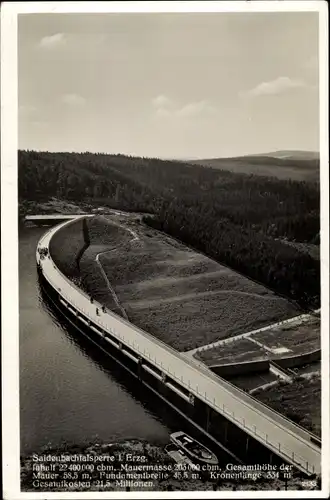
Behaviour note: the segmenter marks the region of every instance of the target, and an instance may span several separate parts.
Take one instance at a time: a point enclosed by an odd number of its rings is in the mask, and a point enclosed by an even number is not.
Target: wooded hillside
[[[267,177],[240,174],[179,162],[111,155],[86,153],[52,153],[19,151],[19,197],[21,201],[28,200],[42,201],[54,197],[70,200],[78,203],[82,201],[94,204],[156,214],[156,218],[145,217],[147,223],[166,232],[250,277],[295,300],[305,307],[319,306],[320,294],[320,280],[319,261],[306,253],[286,244],[283,240],[318,243],[320,227],[319,216],[319,183],[283,180]]]

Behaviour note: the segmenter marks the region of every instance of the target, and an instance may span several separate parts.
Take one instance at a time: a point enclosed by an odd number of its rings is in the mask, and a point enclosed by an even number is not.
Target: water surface
[[[62,325],[43,300],[38,282],[35,259],[36,244],[47,227],[26,227],[20,230],[19,244],[20,356],[20,402],[21,454],[39,452],[44,445],[58,446],[65,442],[78,445],[83,445],[95,439],[106,442],[127,438],[146,439],[151,442],[162,444],[168,442],[170,429],[176,427],[172,416],[160,419],[155,402],[143,401],[143,395],[135,393],[135,388],[115,362],[86,340]]]

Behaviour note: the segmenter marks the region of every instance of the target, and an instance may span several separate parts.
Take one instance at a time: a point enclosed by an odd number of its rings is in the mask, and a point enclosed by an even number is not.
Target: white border
[[[328,49],[329,37],[328,15],[327,4],[321,3],[324,7],[319,16],[319,70],[320,120],[320,176],[321,198],[320,214],[321,230],[321,243],[320,247],[321,265],[321,346],[322,350],[321,367],[321,387],[322,445],[323,449],[322,458],[322,491],[325,490],[330,497],[330,441],[329,437],[330,425],[330,415],[329,410],[330,406],[329,385],[330,378],[329,363],[329,243],[329,94],[329,54]]]
[[[176,12],[180,13],[199,12],[298,12],[326,12],[326,1],[320,0],[305,0],[301,1],[293,0],[243,1],[145,1],[101,2],[80,1],[68,2],[13,2],[11,9],[20,14],[37,13],[139,13]]]
[[[329,237],[329,226],[328,99],[328,13],[326,1],[284,1],[220,2],[33,2],[2,3],[1,17],[1,183],[2,272],[2,335],[3,456],[3,492],[6,500],[55,498],[53,499],[132,498],[268,498],[293,498],[297,496],[297,491],[205,492],[139,492],[49,493],[41,492],[21,493],[19,479],[19,413],[18,342],[18,260],[17,205],[17,14],[38,13],[79,13],[188,12],[319,12],[320,44],[320,127],[321,185],[322,189],[321,206],[321,271],[322,293],[322,325],[321,332],[323,357],[322,366],[322,431],[323,441],[322,468],[322,491],[299,491],[299,498],[327,498],[329,494],[329,425]]]
[[[19,481],[19,454],[20,450],[19,437],[19,386],[18,303],[18,239],[17,214],[18,210],[17,197],[17,148],[18,144],[17,121],[18,112],[17,91],[17,14],[7,5],[2,5],[1,14],[1,268],[2,274],[1,278],[2,346],[2,414],[3,489],[4,498],[14,499]]]

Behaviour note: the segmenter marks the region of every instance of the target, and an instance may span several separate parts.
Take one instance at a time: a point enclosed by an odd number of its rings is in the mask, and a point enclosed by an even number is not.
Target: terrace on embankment
[[[247,336],[229,339],[223,344],[209,348],[208,347],[202,348],[195,353],[195,357],[201,360],[209,366],[218,366],[231,364],[235,365],[249,361],[254,362],[266,360],[273,360],[285,366],[285,362],[280,360],[292,359],[292,363],[287,362],[286,366],[291,368],[316,361],[320,358],[320,318],[311,314],[303,320],[299,319],[295,321],[284,323],[263,331],[252,333]],[[307,358],[311,354],[310,359]]]
[[[134,215],[127,217],[113,216],[97,216],[86,221],[89,243],[77,266],[77,253],[84,245],[82,222],[78,220],[76,227],[65,228],[55,235],[51,243],[51,250],[55,262],[67,276],[81,282],[86,290],[102,303],[118,312],[118,303],[130,321],[176,349],[184,351],[224,338],[255,329],[298,314],[300,310],[296,305],[259,284],[199,253],[163,234],[141,224]]]
[[[201,360],[219,375],[224,377],[236,386],[249,392],[256,398],[305,428],[319,436],[321,435],[321,415],[320,344],[320,316],[311,314],[309,317],[286,323],[248,336],[236,339],[230,339],[224,344],[195,353],[195,357]],[[287,370],[291,376],[289,381],[283,381],[271,371],[271,361]]]

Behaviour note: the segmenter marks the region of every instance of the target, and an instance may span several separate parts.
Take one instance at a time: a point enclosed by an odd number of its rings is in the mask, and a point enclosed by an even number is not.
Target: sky
[[[19,148],[50,151],[85,151],[180,159],[226,157],[282,150],[319,150],[318,33],[318,13],[293,13],[105,14],[31,14],[18,16]]]

